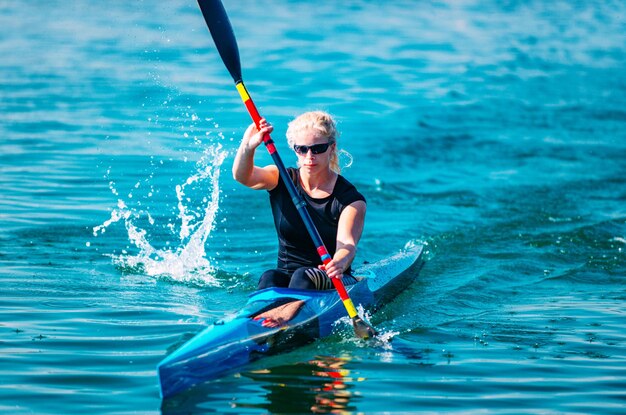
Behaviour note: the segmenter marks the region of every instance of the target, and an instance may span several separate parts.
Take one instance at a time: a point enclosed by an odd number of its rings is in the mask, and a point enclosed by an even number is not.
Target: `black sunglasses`
[[[331,141],[330,142],[308,146],[304,145],[294,145],[293,148],[295,152],[301,155],[306,155],[310,149],[312,154],[321,154],[326,152],[330,145],[335,142]]]

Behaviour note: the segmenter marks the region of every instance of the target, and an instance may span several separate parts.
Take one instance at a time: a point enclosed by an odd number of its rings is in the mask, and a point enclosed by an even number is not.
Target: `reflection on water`
[[[337,414],[352,413],[357,410],[356,402],[360,398],[354,393],[355,384],[364,380],[363,378],[353,377],[349,367],[350,359],[346,357],[336,357],[319,355],[309,361],[286,365],[280,365],[268,368],[242,373],[241,378],[253,381],[254,386],[246,393],[241,393],[231,390],[231,385],[220,382],[212,382],[202,385],[163,402],[162,411],[166,414],[209,411],[212,403],[223,401],[228,396],[238,395],[229,401],[233,413],[249,412],[263,410],[269,413],[330,413]]]
[[[245,374],[256,381],[269,382],[264,387],[267,391],[267,403],[260,406],[271,412],[284,412],[340,413],[357,410],[355,406],[351,404],[351,400],[354,396],[352,391],[354,382],[359,381],[350,377],[350,372],[346,367],[350,359],[327,356],[317,356],[316,359],[303,363],[276,367],[271,369]]]

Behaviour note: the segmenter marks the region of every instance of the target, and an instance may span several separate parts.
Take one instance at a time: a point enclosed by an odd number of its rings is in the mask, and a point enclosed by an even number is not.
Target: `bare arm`
[[[356,201],[344,208],[340,216],[338,226],[336,251],[332,260],[324,268],[329,277],[342,277],[343,273],[351,264],[356,254],[356,247],[361,237],[363,231],[366,209],[366,203],[363,201]]]
[[[254,166],[254,154],[256,150],[263,141],[263,136],[272,132],[274,128],[262,118],[259,131],[254,124],[250,125],[245,132],[235,158],[232,169],[234,179],[248,187],[255,189],[260,189],[271,190],[277,186],[279,178],[279,173],[277,168],[273,165],[262,167]]]

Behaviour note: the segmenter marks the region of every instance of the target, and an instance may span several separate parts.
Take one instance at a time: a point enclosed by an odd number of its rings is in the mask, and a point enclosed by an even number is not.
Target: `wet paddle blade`
[[[369,339],[376,336],[378,334],[376,330],[369,324],[360,317],[356,315],[352,320],[355,333],[357,336],[365,340]]]

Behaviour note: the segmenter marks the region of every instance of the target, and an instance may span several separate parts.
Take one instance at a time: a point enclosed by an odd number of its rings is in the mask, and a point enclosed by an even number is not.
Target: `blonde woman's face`
[[[331,153],[334,148],[334,143],[329,142],[328,138],[313,130],[306,130],[297,136],[294,142],[294,150],[298,157],[298,164],[301,168],[305,168],[312,171],[329,167]]]

